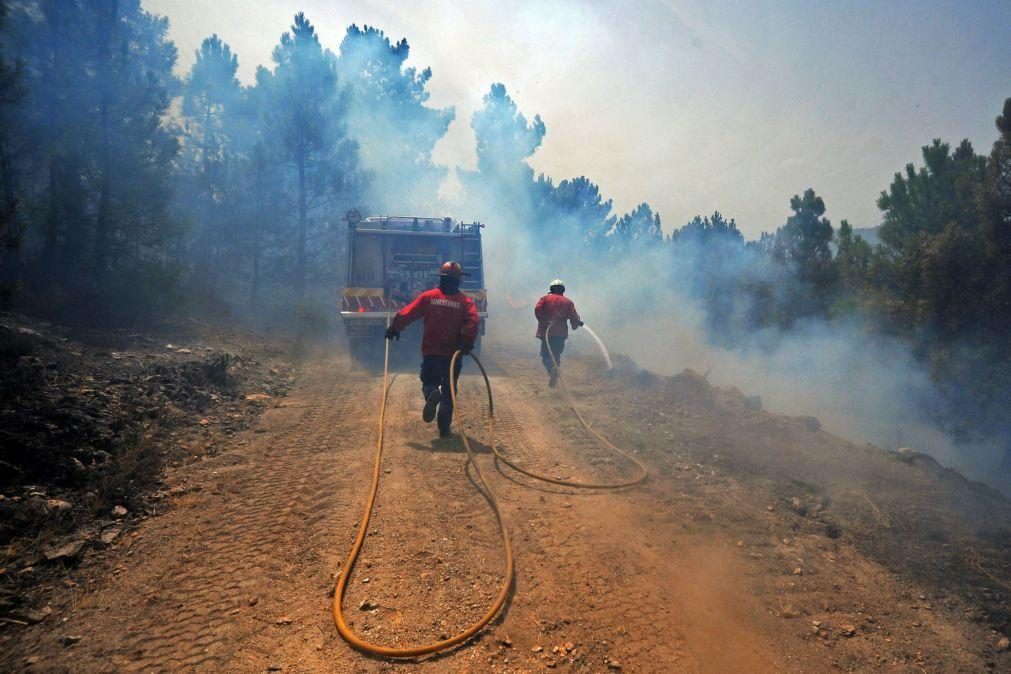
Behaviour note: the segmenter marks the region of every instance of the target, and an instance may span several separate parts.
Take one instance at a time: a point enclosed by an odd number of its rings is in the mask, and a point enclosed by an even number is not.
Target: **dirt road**
[[[25,628],[5,657],[12,667],[30,671],[226,671],[345,672],[401,670],[450,671],[825,671],[833,668],[896,671],[975,671],[998,665],[981,627],[966,620],[964,604],[904,580],[842,537],[784,507],[777,485],[720,458],[725,410],[711,412],[704,391],[668,406],[628,388],[634,380],[601,379],[598,362],[572,360],[570,370],[577,401],[597,427],[643,457],[653,471],[647,485],[615,493],[586,493],[539,484],[497,465],[481,442],[479,462],[504,507],[516,551],[516,584],[504,614],[477,639],[453,651],[407,666],[354,653],[339,639],[329,614],[333,581],[354,537],[370,474],[381,380],[337,357],[306,369],[292,394],[221,455],[173,471],[167,479],[176,494],[161,515],[147,519],[107,552],[89,557],[54,598],[55,615],[44,624]],[[442,441],[420,419],[421,399],[415,374],[404,373],[391,386],[382,488],[369,536],[353,577],[345,609],[356,631],[373,641],[393,645],[424,643],[459,631],[482,614],[501,583],[501,550],[493,515],[475,487],[458,437]],[[507,353],[491,362],[501,446],[524,464],[560,477],[606,479],[630,469],[581,433],[558,391],[548,389],[534,359]],[[461,386],[468,432],[485,442],[481,384],[470,369]],[[806,436],[809,443],[828,442],[820,432]]]

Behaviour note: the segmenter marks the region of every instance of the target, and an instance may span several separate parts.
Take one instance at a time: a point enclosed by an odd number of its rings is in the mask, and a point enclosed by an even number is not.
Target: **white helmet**
[[[565,287],[565,283],[561,279],[555,278],[557,279],[552,280],[549,286],[549,290],[556,287],[560,287],[564,291]]]

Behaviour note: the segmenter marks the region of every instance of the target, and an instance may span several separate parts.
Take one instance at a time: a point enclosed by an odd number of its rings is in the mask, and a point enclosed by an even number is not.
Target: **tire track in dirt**
[[[526,577],[522,585],[529,586],[528,594],[517,600],[517,608],[524,606],[530,617],[517,623],[521,630],[533,624],[539,628],[528,637],[545,642],[530,647],[545,646],[550,655],[537,659],[542,665],[568,660],[553,651],[557,646],[572,643],[583,656],[572,663],[579,669],[595,671],[606,667],[608,662],[627,662],[623,652],[634,653],[638,662],[674,663],[682,656],[678,637],[658,628],[666,611],[664,590],[641,581],[644,571],[624,546],[624,536],[602,529],[601,513],[618,508],[627,497],[627,491],[613,492],[561,488],[528,479],[502,465],[502,473],[509,478],[507,503],[523,502],[537,493],[535,509],[517,510],[516,516],[522,524],[524,545],[520,556],[526,563],[521,571]],[[526,382],[502,378],[494,383],[500,401],[496,408],[504,450],[524,466],[557,477],[578,480],[608,481],[622,478],[621,467],[600,448],[588,446],[592,440],[585,434],[552,433],[552,429],[568,428],[568,419],[553,419],[531,404]]]
[[[463,630],[486,611],[502,583],[502,554],[500,535],[492,512],[473,482],[473,473],[458,437],[440,441],[435,425],[421,423],[422,398],[416,376],[401,376],[391,385],[379,492],[367,537],[345,595],[344,612],[350,626],[364,639],[380,644],[398,646],[427,643]],[[345,474],[345,507],[333,511],[320,563],[302,579],[289,580],[289,593],[305,603],[294,630],[265,630],[248,640],[240,657],[229,666],[230,671],[260,671],[277,662],[290,672],[388,671],[389,661],[355,652],[339,636],[330,618],[331,598],[323,600],[351,545],[369,486],[376,439],[374,433],[349,450],[361,458]],[[484,654],[471,643],[441,655],[401,665],[426,671],[485,671]],[[461,383],[468,400],[476,400],[479,390],[473,376],[465,376]],[[377,377],[369,384],[368,400],[378,399],[381,379]],[[370,424],[374,422],[375,406],[367,406],[361,415]],[[481,458],[486,477],[494,472],[483,451]],[[481,424],[475,410],[470,410],[468,424]]]
[[[130,665],[136,669],[206,667],[221,665],[233,656],[236,642],[230,628],[236,623],[228,614],[241,606],[250,586],[260,578],[269,582],[282,579],[285,571],[276,550],[299,545],[308,512],[328,512],[334,496],[333,484],[322,478],[331,459],[325,450],[336,434],[348,435],[340,423],[359,402],[360,381],[344,391],[334,391],[341,404],[333,408],[315,399],[297,427],[270,440],[264,451],[251,459],[221,512],[203,521],[201,563],[186,563],[166,573],[162,581],[173,602],[186,607],[163,624],[153,620],[141,625],[124,646],[137,657]]]
[[[541,490],[534,508],[514,508],[515,527],[522,531],[518,568],[520,593],[507,625],[538,646],[551,646],[533,661],[542,665],[569,662],[578,670],[598,671],[614,661],[637,671],[767,671],[784,667],[764,636],[760,608],[744,587],[742,570],[731,553],[714,541],[676,537],[670,518],[656,517],[656,504],[668,482],[608,493],[560,489],[519,480],[503,481],[503,500],[510,504],[530,502],[533,488]],[[539,402],[537,387],[528,377],[518,376],[496,380],[496,418],[501,420],[502,444],[533,468],[578,479],[617,480],[635,468],[597,446],[564,415],[559,415],[557,402]],[[553,649],[570,642],[583,657],[559,656]],[[736,644],[727,643],[727,633],[733,633]]]
[[[285,409],[269,411],[247,445],[181,471],[192,488],[165,515],[145,521],[135,542],[116,559],[120,572],[80,598],[67,626],[41,633],[48,671],[264,671],[275,664],[287,672],[387,671],[391,663],[354,652],[339,638],[330,618],[328,591],[354,537],[371,474],[380,378],[362,373],[345,374],[332,366],[308,374]],[[409,665],[420,671],[544,670],[549,667],[596,672],[619,660],[627,671],[694,671],[775,669],[778,665],[743,587],[742,570],[717,543],[674,536],[675,514],[656,515],[657,504],[668,488],[655,485],[619,492],[591,493],[532,482],[495,462],[486,444],[484,386],[469,366],[461,387],[467,431],[477,441],[478,461],[503,504],[516,552],[517,585],[504,613],[473,641],[451,652]],[[502,550],[494,517],[472,479],[460,439],[437,440],[435,426],[420,422],[422,402],[416,377],[402,376],[392,385],[380,492],[370,532],[349,586],[345,611],[354,629],[366,638],[390,646],[423,643],[458,632],[483,614],[501,584]],[[587,439],[527,373],[493,376],[499,437],[506,452],[535,469],[574,479],[615,479],[629,468]],[[69,650],[59,645],[61,635],[80,634],[83,641]],[[732,633],[737,646],[726,646],[726,633]]]
[[[280,432],[254,436],[251,446],[191,467],[190,483],[201,490],[187,495],[164,516],[148,520],[140,530],[144,536],[127,553],[119,575],[100,591],[85,596],[78,605],[75,632],[83,636],[81,645],[68,654],[67,668],[75,670],[164,671],[222,671],[251,633],[263,628],[264,618],[252,621],[241,616],[269,585],[286,581],[292,551],[303,558],[312,539],[306,532],[320,525],[349,495],[337,487],[334,446],[354,442],[364,434],[355,422],[369,378],[356,375],[334,381],[329,392],[308,391],[300,415],[287,409],[288,423]]]

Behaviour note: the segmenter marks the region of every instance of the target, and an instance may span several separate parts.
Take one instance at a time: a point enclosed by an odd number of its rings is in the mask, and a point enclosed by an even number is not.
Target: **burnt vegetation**
[[[67,328],[43,322],[10,317],[0,320],[0,460],[0,544],[5,551],[0,584],[0,614],[19,621],[26,588],[49,579],[66,566],[74,566],[88,548],[100,548],[137,520],[159,512],[163,492],[162,467],[183,465],[217,454],[225,441],[249,426],[275,397],[285,396],[291,381],[284,365],[272,367],[251,356],[264,350],[242,339],[236,351],[199,345],[201,329],[185,330],[169,325],[171,337],[150,327],[146,335],[125,330]]]

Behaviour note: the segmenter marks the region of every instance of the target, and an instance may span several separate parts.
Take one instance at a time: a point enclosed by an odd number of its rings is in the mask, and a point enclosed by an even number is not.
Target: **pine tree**
[[[236,74],[238,67],[238,57],[215,34],[203,41],[190,72],[183,85],[182,111],[184,118],[184,141],[183,168],[193,181],[192,190],[186,190],[191,217],[196,220],[198,233],[191,258],[194,262],[194,274],[202,291],[208,291],[212,270],[218,270],[220,261],[215,259],[215,250],[220,247],[224,215],[219,207],[227,198],[229,183],[226,171],[230,156],[235,154],[232,136],[240,125],[238,114],[241,92]]]
[[[453,108],[436,109],[425,106],[431,94],[425,89],[433,74],[428,67],[420,71],[404,65],[409,55],[409,46],[406,39],[393,43],[382,31],[372,27],[351,25],[340,45],[336,72],[349,93],[348,134],[359,143],[362,165],[373,175],[367,200],[386,213],[432,213],[438,198],[437,191],[447,172],[446,168],[435,164],[432,159],[432,150],[445,133],[456,115]]]
[[[691,221],[671,234],[671,241],[675,243],[690,243],[702,246],[708,246],[713,243],[724,241],[742,246],[744,242],[743,236],[738,229],[734,219],[726,220],[719,211],[715,211],[712,216],[703,217],[697,214]]]
[[[830,245],[833,238],[833,231],[830,221],[823,217],[826,210],[824,202],[810,187],[802,196],[794,195],[789,203],[793,213],[784,225],[777,230],[768,249],[772,258],[786,268],[795,280],[791,282],[785,305],[779,308],[780,322],[790,324],[797,318],[811,315],[826,314],[835,292],[836,275]]]
[[[847,220],[842,220],[838,232],[838,247],[835,259],[835,263],[841,287],[846,294],[851,296],[860,294],[868,278],[872,253],[871,246],[859,235],[854,234],[853,229]]]
[[[930,326],[954,334],[973,320],[970,316],[981,309],[977,299],[980,280],[977,266],[966,267],[972,276],[948,277],[957,268],[966,264],[950,257],[963,245],[979,248],[977,238],[982,236],[978,199],[986,168],[986,159],[975,154],[970,143],[964,140],[952,154],[950,145],[935,139],[931,145],[922,148],[924,166],[918,170],[910,163],[904,173],[896,173],[888,191],[882,192],[877,204],[884,214],[879,234],[882,243],[872,260],[871,273],[875,290],[875,307],[899,326]],[[956,315],[964,317],[952,323]]]
[[[32,150],[30,161],[21,162],[22,191],[33,196],[27,230],[41,248],[35,278],[48,277],[63,290],[59,293],[48,283],[36,286],[40,303],[62,299],[67,306],[94,320],[103,316],[124,319],[141,310],[153,310],[170,297],[174,274],[167,248],[179,231],[169,212],[178,144],[166,114],[177,83],[172,73],[177,51],[166,37],[167,20],[143,11],[138,0],[42,0],[18,5],[10,20],[17,25],[10,37],[24,60],[24,79],[29,95],[17,114],[18,143]]]
[[[24,85],[21,64],[8,58],[6,53],[0,49],[0,308],[7,308],[10,304],[19,282],[20,266],[19,252],[24,234],[25,222],[18,193],[18,178],[14,164],[23,160],[17,129],[19,122],[18,109],[26,97],[27,91]],[[0,31],[5,26],[9,10],[5,2],[0,2]]]
[[[1002,114],[997,117],[996,124],[999,135],[988,158],[979,199],[987,257],[986,274],[989,286],[985,302],[988,307],[988,321],[993,331],[1007,335],[1011,330],[1011,97],[1004,101]],[[1011,353],[1011,344],[1007,344],[1008,350]]]
[[[618,218],[608,238],[614,250],[619,251],[627,251],[635,249],[646,249],[663,242],[663,233],[659,214],[653,212],[648,203],[643,202],[630,212]]]
[[[700,300],[706,311],[705,315],[711,338],[725,344],[732,344],[751,327],[771,323],[775,315],[772,311],[766,312],[766,302],[771,293],[763,267],[766,263],[765,256],[747,247],[734,219],[727,220],[718,210],[709,216],[696,215],[691,221],[670,235],[670,267],[677,271],[678,291],[688,293]]]
[[[597,185],[584,176],[562,181],[552,189],[550,181],[542,176],[538,181],[541,187],[542,198],[537,206],[536,219],[540,226],[546,249],[601,243],[613,229],[617,219],[611,212],[613,203],[611,199],[604,200]]]
[[[477,171],[459,171],[461,181],[467,192],[470,209],[480,218],[494,218],[506,228],[522,231],[535,227],[537,205],[554,186],[535,183],[533,170],[527,162],[541,144],[547,129],[538,115],[530,123],[507,93],[504,84],[495,83],[483,99],[483,107],[472,115],[471,126],[476,136]]]
[[[339,88],[334,54],[323,49],[314,27],[300,12],[273,52],[274,70],[258,69],[256,87],[262,90],[260,110],[267,129],[267,140],[288,166],[286,185],[294,207],[294,261],[293,288],[296,299],[301,300],[305,295],[311,257],[326,250],[333,254],[339,242],[332,240],[330,229],[336,219],[335,213],[342,213],[356,203],[363,190],[364,176],[360,174],[356,143],[348,138],[346,130],[348,98]]]
[[[533,170],[526,163],[526,159],[533,155],[541,144],[546,133],[545,125],[538,114],[530,123],[508,95],[504,84],[496,83],[491,86],[489,93],[484,96],[482,109],[474,113],[471,126],[475,133],[477,145],[477,167],[479,174],[489,179],[496,180],[515,178],[526,178],[527,183],[533,180]]]

